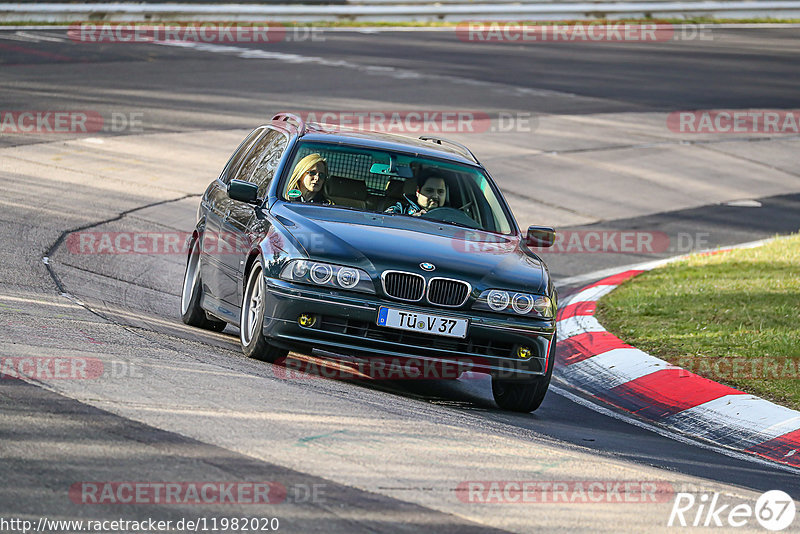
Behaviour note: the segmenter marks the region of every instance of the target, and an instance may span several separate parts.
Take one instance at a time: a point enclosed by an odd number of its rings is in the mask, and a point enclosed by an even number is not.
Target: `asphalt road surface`
[[[283,532],[605,532],[666,530],[677,491],[719,497],[721,503],[754,503],[760,492],[778,488],[800,499],[799,473],[640,427],[611,408],[577,396],[555,371],[554,387],[536,413],[523,415],[498,411],[485,376],[446,381],[353,381],[291,376],[283,368],[243,357],[235,328],[216,334],[185,327],[177,317],[184,256],[174,252],[147,254],[82,254],[68,237],[75,231],[178,233],[192,229],[199,196],[249,129],[282,110],[389,113],[393,111],[464,112],[491,118],[490,126],[442,133],[469,145],[502,187],[521,225],[552,224],[563,234],[639,232],[657,244],[596,253],[580,241],[543,255],[565,294],[602,270],[695,250],[750,241],[800,229],[800,179],[797,132],[689,133],[670,130],[667,118],[671,112],[711,109],[767,109],[779,112],[798,108],[800,37],[794,29],[712,29],[712,39],[653,43],[481,43],[460,41],[453,31],[326,31],[275,43],[78,43],[60,28],[42,30],[0,30],[0,112],[76,112],[103,119],[89,130],[14,132],[5,127],[0,137],[0,342],[3,357],[84,357],[100,363],[103,374],[89,380],[0,380],[1,531],[16,532],[1,520],[24,519],[49,532],[81,531],[78,526],[39,524],[39,520],[145,520],[204,523],[233,517],[278,519]],[[641,500],[584,502],[572,491],[573,502],[486,503],[462,490],[469,481],[535,481],[541,483],[631,482],[660,488]],[[233,503],[211,499],[189,504],[154,502],[145,497],[115,503],[90,488],[117,488],[126,481],[151,488],[159,483],[207,483],[270,486],[271,503],[249,504],[246,495]],[[753,518],[741,531],[764,531]],[[293,356],[324,364],[325,355]]]

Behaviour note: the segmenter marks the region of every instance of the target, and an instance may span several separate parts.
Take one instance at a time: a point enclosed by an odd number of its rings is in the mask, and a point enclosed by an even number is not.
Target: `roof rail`
[[[462,144],[448,139],[432,136],[420,136],[419,139],[425,141],[431,141],[437,144],[441,145],[445,143],[454,146],[460,150],[463,154],[467,156],[471,159],[476,163],[480,165],[480,163],[476,157],[466,146]]]
[[[272,117],[272,121],[292,121],[296,123],[298,129],[301,136],[306,132],[306,125],[303,119],[298,115],[292,113],[284,112],[280,112]]]

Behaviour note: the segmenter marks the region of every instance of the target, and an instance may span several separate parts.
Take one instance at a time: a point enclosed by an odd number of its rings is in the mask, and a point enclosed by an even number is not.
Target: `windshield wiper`
[[[423,216],[413,214],[397,213],[384,213],[388,215],[402,216],[424,221],[435,224],[445,224],[469,229],[474,230],[485,231],[489,231],[479,227],[473,226],[455,222],[445,221],[440,220],[436,219],[426,218]]]
[[[484,228],[468,225],[461,223],[446,221],[439,221],[432,219],[425,219],[431,222],[436,222],[455,226],[470,229],[472,230],[487,231],[483,229]]]

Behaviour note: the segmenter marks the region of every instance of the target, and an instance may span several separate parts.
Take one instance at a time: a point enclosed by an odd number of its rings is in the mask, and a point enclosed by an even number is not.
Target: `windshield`
[[[513,225],[502,208],[502,204],[486,175],[479,169],[463,165],[388,151],[323,143],[301,142],[280,190],[282,199],[292,202],[302,202],[433,220],[459,226],[504,234],[511,234]]]

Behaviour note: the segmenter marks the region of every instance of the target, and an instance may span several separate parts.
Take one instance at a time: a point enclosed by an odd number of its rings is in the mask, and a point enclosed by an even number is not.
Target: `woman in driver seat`
[[[288,183],[287,192],[287,198],[291,201],[298,201],[311,203],[332,204],[330,200],[326,198],[323,191],[323,187],[328,177],[327,161],[319,154],[315,152],[306,156],[299,161],[295,167]]]
[[[443,177],[435,175],[429,175],[418,179],[416,193],[416,203],[406,197],[407,203],[400,201],[385,210],[386,213],[402,214],[418,216],[424,214],[430,210],[444,206],[447,196],[447,185]]]

